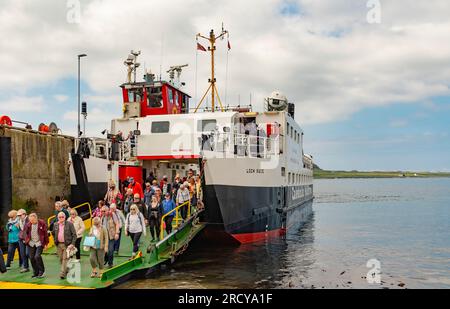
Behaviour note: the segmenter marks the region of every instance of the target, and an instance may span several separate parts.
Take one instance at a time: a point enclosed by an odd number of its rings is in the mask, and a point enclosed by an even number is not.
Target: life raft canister
[[[5,116],[7,115],[4,115],[0,116],[0,125],[3,125],[12,126],[12,122],[10,118],[11,117]]]

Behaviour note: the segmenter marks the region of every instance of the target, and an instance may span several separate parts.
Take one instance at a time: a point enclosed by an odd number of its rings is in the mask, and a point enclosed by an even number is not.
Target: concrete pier
[[[64,197],[68,199],[70,196],[70,183],[68,159],[68,155],[72,150],[74,146],[74,141],[73,137],[54,134],[47,134],[36,131],[0,125],[0,137],[11,137],[12,184],[12,208],[16,209],[23,208],[30,210],[36,211],[41,217],[46,218],[52,214],[55,197]]]

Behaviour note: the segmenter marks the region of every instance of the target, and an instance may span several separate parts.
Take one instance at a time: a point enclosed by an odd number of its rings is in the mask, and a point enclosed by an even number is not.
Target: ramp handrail
[[[188,206],[188,211],[187,218],[189,218],[191,213],[191,205],[190,200],[188,201],[183,203],[176,207],[172,210],[161,217],[160,230],[160,239],[162,240],[164,237],[164,229],[162,228],[163,226],[164,220],[166,217],[174,212],[176,212],[176,224],[178,227],[178,220],[179,222],[178,215],[179,214],[178,209],[179,209],[183,207]]]
[[[87,203],[84,203],[74,207],[71,207],[71,209],[75,209],[75,210],[84,206],[88,205],[89,213],[89,219],[92,219],[92,210],[91,206],[89,202],[85,202]],[[56,219],[56,215],[52,215],[54,216],[49,217],[47,221],[47,224],[49,228],[51,223],[51,222],[55,217]]]

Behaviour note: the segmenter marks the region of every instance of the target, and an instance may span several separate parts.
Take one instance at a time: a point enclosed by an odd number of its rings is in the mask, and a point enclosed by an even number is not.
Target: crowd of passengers
[[[32,272],[32,278],[40,279],[45,278],[45,267],[42,253],[49,245],[49,234],[52,234],[60,266],[59,277],[64,280],[68,273],[68,263],[70,259],[79,262],[81,258],[81,250],[89,252],[89,259],[92,269],[91,278],[100,278],[105,268],[112,268],[114,264],[114,255],[118,256],[123,233],[130,238],[132,245],[131,259],[135,258],[139,251],[139,245],[142,235],[146,236],[150,232],[152,242],[160,241],[161,229],[165,229],[167,234],[172,233],[172,225],[174,217],[179,214],[181,222],[186,219],[189,211],[188,205],[197,210],[203,209],[203,198],[200,175],[194,175],[194,171],[190,169],[187,177],[182,178],[177,174],[171,183],[166,175],[160,180],[152,173],[146,178],[144,187],[132,177],[128,177],[119,187],[110,180],[104,199],[99,201],[92,214],[92,225],[87,233],[84,221],[79,215],[76,209],[71,208],[67,200],[54,202],[54,216],[49,225],[34,212],[29,214],[24,209],[12,210],[8,213],[8,221],[6,225],[6,230],[8,234],[8,247],[6,264],[0,247],[0,273],[4,273],[11,269],[17,252],[18,258],[18,265],[20,273],[30,272],[30,265]]]

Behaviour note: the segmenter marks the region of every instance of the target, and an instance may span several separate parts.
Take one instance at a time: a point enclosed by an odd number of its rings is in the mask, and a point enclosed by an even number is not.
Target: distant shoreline
[[[314,179],[324,179],[347,178],[429,178],[450,177],[450,173],[444,172],[413,172],[391,171],[333,171],[317,169],[314,169]]]

